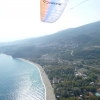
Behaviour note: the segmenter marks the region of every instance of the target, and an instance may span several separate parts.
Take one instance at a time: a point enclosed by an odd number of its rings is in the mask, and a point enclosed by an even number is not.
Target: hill
[[[75,28],[65,29],[67,30],[62,30],[58,32],[51,35],[44,36],[36,38],[30,38],[18,41],[16,41],[8,43],[4,43],[0,44],[0,52],[2,52],[13,56],[14,57],[20,57],[25,58],[30,60],[35,61],[41,64],[46,63],[50,64],[51,62],[54,63],[61,63],[69,61],[74,61],[78,59],[91,59],[100,58],[100,21],[92,23],[86,25]]]
[[[85,98],[89,100],[100,100],[100,97],[96,97],[95,94],[100,86],[100,21],[92,23],[86,25],[75,28],[72,28],[60,31],[51,35],[35,38],[30,38],[22,40],[6,43],[1,43],[0,46],[0,52],[3,53],[10,55],[15,58],[24,58],[37,63],[41,65],[48,76],[49,79],[54,90],[55,96],[58,100],[78,100],[79,97],[85,100]],[[56,82],[54,81],[56,78]],[[92,96],[90,94],[91,92]]]

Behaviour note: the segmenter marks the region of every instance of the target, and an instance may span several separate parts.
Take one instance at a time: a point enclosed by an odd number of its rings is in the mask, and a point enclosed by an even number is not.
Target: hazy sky
[[[69,28],[76,27],[93,22],[98,21],[100,20],[100,0],[88,0],[84,3],[78,6],[71,10],[68,10],[86,0],[69,0],[68,4],[65,9],[63,14],[62,15],[59,19],[59,20],[54,23],[44,23],[40,21],[40,0],[0,0],[0,42],[13,41],[18,39],[22,39],[32,37],[42,36],[45,35],[57,32],[57,31]]]

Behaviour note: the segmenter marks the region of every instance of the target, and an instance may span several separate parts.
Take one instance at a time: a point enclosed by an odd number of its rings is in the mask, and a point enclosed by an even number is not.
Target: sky
[[[22,39],[36,37],[52,34],[61,30],[78,27],[86,24],[98,21],[100,21],[100,0],[69,0],[68,4],[67,4],[66,8],[61,16],[56,22],[52,23],[47,23],[41,22],[40,17],[40,0],[0,0],[0,42],[8,42]],[[79,5],[77,5],[84,1],[87,1]],[[71,9],[72,8],[74,9]]]

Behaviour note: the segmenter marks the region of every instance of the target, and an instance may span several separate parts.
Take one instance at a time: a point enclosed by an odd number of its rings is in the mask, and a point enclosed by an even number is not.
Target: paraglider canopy
[[[59,18],[62,14],[69,0],[40,0],[40,18],[42,22],[52,23],[58,20]]]

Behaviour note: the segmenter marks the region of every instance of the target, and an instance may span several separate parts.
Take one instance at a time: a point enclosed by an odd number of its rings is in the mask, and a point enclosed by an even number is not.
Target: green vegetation
[[[90,68],[86,67],[82,68],[73,66],[74,67],[68,66],[60,66],[56,67],[47,67],[45,68],[45,72],[47,73],[49,78],[51,81],[52,87],[53,85],[54,90],[57,100],[78,100],[78,98],[80,98],[84,100],[91,100],[95,97],[96,99],[94,100],[99,100],[100,98],[95,96],[94,94],[95,94],[97,90],[100,86],[100,80],[98,79],[100,74],[100,70]],[[53,80],[55,77],[57,81],[54,85]],[[78,72],[80,72],[81,74],[77,75],[76,77],[76,73]],[[82,73],[79,71],[81,70],[82,72]]]
[[[24,58],[37,63],[41,65],[44,69],[49,78],[53,88],[54,88],[54,92],[57,99],[58,100],[100,100],[100,97],[95,96],[95,93],[99,91],[98,90],[100,87],[100,21],[93,23],[79,27],[60,31],[54,34],[45,36],[43,37],[26,39],[24,40],[7,43],[4,43],[0,44],[0,52],[10,55],[15,58]]]

